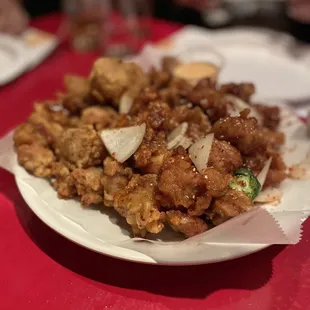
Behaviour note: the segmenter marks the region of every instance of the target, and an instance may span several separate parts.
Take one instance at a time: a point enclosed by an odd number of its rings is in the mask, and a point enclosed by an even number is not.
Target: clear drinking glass
[[[120,57],[131,54],[136,53],[148,34],[150,33],[151,25],[151,15],[152,9],[150,0],[103,0],[109,8],[109,14],[106,15],[104,21],[101,26],[101,50],[104,55]]]
[[[88,51],[98,49],[100,46],[100,31],[101,27],[110,11],[109,1],[103,0],[63,0],[63,10],[67,18],[68,28],[70,40],[73,48],[80,51]]]

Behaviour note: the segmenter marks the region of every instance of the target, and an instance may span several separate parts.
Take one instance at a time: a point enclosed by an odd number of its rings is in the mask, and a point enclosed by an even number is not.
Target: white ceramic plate
[[[23,56],[23,47],[22,43],[18,40],[6,35],[0,34],[0,69],[1,67],[0,74],[0,86],[11,81],[21,74],[25,69],[25,64],[26,66],[25,60]]]
[[[24,182],[16,177],[17,185],[21,194],[28,205],[32,210],[44,223],[57,232],[68,239],[84,247],[94,251],[100,253],[116,258],[135,262],[151,264],[158,264],[158,262],[149,256],[134,250],[124,248],[106,243],[91,235],[78,225],[72,221],[66,218],[51,208],[42,204],[42,199]],[[229,246],[225,245],[224,247],[219,244],[211,244],[213,245],[185,246],[184,249],[189,255],[182,255],[182,259],[171,262],[164,263],[164,265],[196,265],[216,262],[234,259],[254,253],[268,247],[268,245],[255,244],[253,245],[233,245]],[[55,191],[48,184],[50,192]],[[181,249],[180,253],[185,254]]]
[[[32,69],[44,60],[58,45],[58,41],[55,36],[46,33],[33,28],[29,28],[19,37],[14,37],[2,34],[0,34],[0,85],[4,85],[15,79],[26,71]]]
[[[210,40],[210,33],[192,28],[187,28],[176,36],[175,46],[182,44],[184,51],[184,45],[191,46],[214,43],[217,39],[216,47],[225,57],[222,80],[238,81],[254,79],[254,83],[258,83],[260,95],[264,93],[276,98],[279,94],[283,95],[283,86],[288,87],[285,83],[290,83],[282,77],[289,73],[293,74],[295,88],[287,94],[292,96],[310,94],[310,88],[305,86],[304,82],[310,78],[310,71],[303,58],[304,64],[297,63],[280,48],[275,57],[275,48],[271,51],[266,46],[270,39],[263,34],[259,33],[254,38],[254,32],[250,35],[241,31],[233,35],[225,32],[214,34]],[[23,181],[16,179],[19,190],[27,203],[37,216],[50,227],[65,237],[74,242],[94,251],[117,258],[143,263],[158,264],[152,255],[147,255],[137,251],[107,243],[90,234],[79,225],[60,214],[54,209],[42,204],[42,199]],[[173,259],[160,264],[175,265],[190,265],[210,263],[232,259],[253,253],[267,247],[263,244],[231,244],[230,246],[212,243],[198,246],[186,245],[178,247],[179,255],[174,255]],[[100,221],[91,225],[108,225],[104,227],[113,237],[113,231],[119,232],[120,228],[110,220],[108,215],[101,215]],[[81,208],[76,201],[58,201],[65,208]],[[55,199],[57,195],[48,183],[44,188],[45,194]],[[158,250],[157,257],[160,252],[165,250],[165,246],[161,246]],[[281,84],[275,83],[277,79],[281,79]],[[283,39],[281,45],[290,40]],[[249,39],[245,43],[245,35]]]

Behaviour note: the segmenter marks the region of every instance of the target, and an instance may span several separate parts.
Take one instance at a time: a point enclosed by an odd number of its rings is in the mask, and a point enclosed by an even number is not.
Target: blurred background
[[[109,2],[113,5],[120,6],[125,4],[129,10],[141,9],[143,3],[144,9],[149,9],[155,17],[187,24],[193,24],[213,28],[241,25],[261,26],[270,27],[278,30],[291,31],[302,40],[309,40],[310,34],[309,28],[302,30],[302,26],[297,24],[310,24],[310,0],[199,0],[128,0],[124,1],[118,0],[98,0],[95,2]],[[24,21],[21,15],[27,13],[32,17],[59,11],[70,6],[81,6],[87,2],[93,3],[93,0],[50,0],[46,1],[36,0],[0,0],[0,30],[5,31],[20,31],[19,24],[23,27]],[[13,7],[20,7],[25,9],[25,11],[17,9]],[[10,16],[12,20],[9,21]]]
[[[240,25],[245,25],[267,27],[278,30],[291,32],[301,40],[310,41],[310,26],[310,11],[310,0],[205,0],[143,0],[107,1],[103,0],[103,2],[111,2],[117,5],[117,2],[127,3],[128,9],[138,3],[139,9],[143,10],[141,3],[144,3],[144,10],[149,9],[155,17],[187,24],[192,24],[212,28],[224,27]],[[51,0],[47,1],[35,0],[0,0],[1,1],[19,2],[32,17],[45,14],[63,9],[66,3],[78,5],[87,0]]]
[[[137,51],[138,43],[147,41],[151,29],[151,25],[154,21],[153,17],[184,24],[191,24],[213,29],[238,26],[265,27],[290,33],[299,40],[310,43],[310,0],[51,0],[47,1],[35,0],[0,0],[0,32],[15,35],[20,34],[27,26],[30,19],[55,12],[62,12],[65,17],[58,33],[60,37],[69,36],[74,50],[86,51],[100,48],[103,54],[120,56]]]

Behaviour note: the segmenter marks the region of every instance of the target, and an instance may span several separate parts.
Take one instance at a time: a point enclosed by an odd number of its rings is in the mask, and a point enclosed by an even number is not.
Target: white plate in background
[[[23,56],[23,44],[18,40],[12,37],[0,33],[0,85],[10,82],[23,72],[26,65],[26,62]]]
[[[0,86],[7,84],[18,77],[26,71],[33,68],[44,60],[58,45],[58,41],[56,37],[47,33],[34,28],[29,28],[19,37],[15,37],[3,34],[0,34]]]

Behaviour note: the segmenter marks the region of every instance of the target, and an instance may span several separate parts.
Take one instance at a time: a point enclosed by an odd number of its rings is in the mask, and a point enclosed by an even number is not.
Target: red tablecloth
[[[231,309],[235,310],[256,309],[266,310],[273,309],[285,310],[290,309],[310,309],[310,247],[309,243],[310,231],[310,222],[305,223],[303,240],[296,246],[274,246],[255,254],[228,262],[202,266],[188,267],[166,267],[135,264],[114,259],[89,251],[74,244],[57,234],[39,220],[21,198],[12,176],[1,169],[0,178],[0,310],[10,310],[63,309],[67,310],[116,309],[152,310],[175,309]],[[30,112],[34,101],[53,97],[54,92],[62,88],[62,77],[66,72],[87,74],[95,56],[76,54],[61,46],[51,57],[34,70],[21,77],[13,83],[0,89],[0,136],[26,118]],[[154,24],[152,40],[157,40],[175,31],[180,26],[163,22]],[[59,23],[59,16],[49,16],[33,23],[39,28],[55,32]]]

